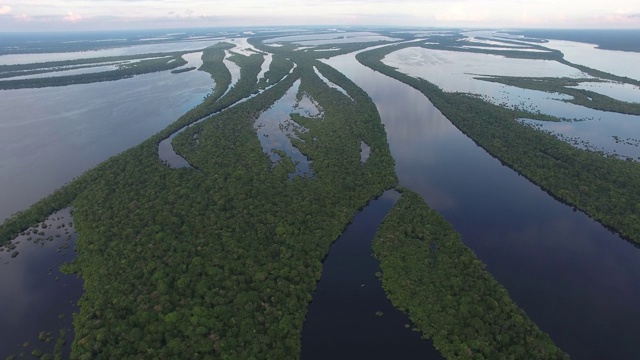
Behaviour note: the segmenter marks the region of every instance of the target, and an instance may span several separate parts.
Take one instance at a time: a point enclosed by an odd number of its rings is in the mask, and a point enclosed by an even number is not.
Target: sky
[[[640,1],[636,0],[423,0],[272,0],[235,0],[231,1],[203,0],[0,0],[0,32],[31,31],[67,31],[240,26],[307,25],[390,25],[434,27],[527,28],[627,28],[640,29]]]

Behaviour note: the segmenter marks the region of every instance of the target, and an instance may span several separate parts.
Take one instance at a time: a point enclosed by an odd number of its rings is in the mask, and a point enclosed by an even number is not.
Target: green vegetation
[[[72,204],[74,208],[74,223],[80,235],[77,241],[78,258],[64,270],[80,274],[85,281],[85,293],[80,301],[80,313],[74,318],[75,336],[71,354],[74,359],[112,358],[258,358],[291,359],[300,357],[300,335],[306,311],[331,242],[338,237],[358,209],[375,196],[398,183],[378,111],[367,94],[336,70],[314,58],[328,55],[278,50],[266,75],[272,87],[233,107],[229,106],[267,86],[255,83],[263,58],[259,55],[229,57],[241,68],[241,79],[225,94],[232,79],[222,60],[232,45],[221,43],[204,50],[202,68],[213,76],[216,86],[203,103],[142,144],[109,159],[23,213],[19,213],[0,226],[0,235],[7,238],[42,220],[52,212]],[[423,331],[436,340],[446,357],[467,350],[458,343],[474,335],[494,342],[482,345],[478,340],[463,341],[472,353],[520,354],[521,348],[535,355],[563,355],[509,300],[505,291],[488,276],[477,259],[457,240],[456,254],[471,254],[473,269],[437,263],[450,273],[436,284],[443,289],[456,289],[466,295],[454,300],[458,293],[436,298],[442,308],[455,304],[468,305],[469,297],[480,301],[459,317],[432,324]],[[253,126],[258,115],[280,98],[300,78],[300,91],[309,95],[323,110],[323,120],[296,115],[292,118],[309,131],[298,133],[291,143],[311,160],[315,177],[288,177],[294,164],[285,156],[275,167],[262,149]],[[200,171],[167,168],[158,160],[157,144],[179,129],[205,117],[174,139],[176,150]],[[471,317],[473,329],[454,325],[462,334],[443,341],[451,322]],[[411,216],[399,222],[398,229],[421,229],[425,218]],[[382,250],[385,288],[394,277],[383,262],[396,260]],[[327,86],[314,72],[314,66],[326,78],[348,92],[349,96]],[[367,163],[360,164],[360,141],[372,147]],[[476,284],[460,280],[472,275],[488,289],[475,289]],[[421,313],[408,305],[397,305],[418,317]],[[509,334],[498,338],[495,326],[502,326]],[[339,52],[367,45],[341,45]],[[495,309],[494,301],[506,306],[504,313]],[[433,283],[422,284],[415,279],[416,290]],[[450,242],[436,239],[443,247]]]
[[[97,82],[118,80],[148,73],[174,69],[188,63],[182,58],[181,53],[173,56],[144,60],[118,65],[118,69],[102,72],[50,77],[46,77],[12,80],[6,80],[0,81],[0,90],[28,88],[36,88],[58,86],[64,86],[76,84],[84,84]]]
[[[608,111],[634,115],[640,115],[640,103],[632,103],[618,100],[592,91],[580,89],[571,88],[571,86],[576,86],[583,82],[601,82],[600,80],[592,79],[556,78],[538,78],[522,77],[500,76],[482,76],[475,79],[490,82],[494,82],[527,89],[543,91],[553,93],[563,93],[571,96],[574,98],[564,101],[598,110]]]
[[[176,69],[171,71],[172,74],[178,74],[187,72],[192,71],[198,69],[195,67],[186,67],[188,68]]]
[[[595,69],[585,66],[572,63],[564,59],[556,60],[561,63],[575,68],[589,75],[599,78],[609,80],[616,82],[626,83],[631,85],[640,86],[640,81],[628,77],[624,77],[615,75],[599,70]]]
[[[231,59],[241,66],[241,80],[221,99],[218,94],[225,92],[219,81],[211,97],[219,97],[214,104],[208,103],[142,144],[104,162],[63,189],[57,195],[39,202],[34,208],[13,218],[14,227],[2,226],[2,233],[12,233],[45,217],[45,213],[73,203],[74,222],[79,230],[77,261],[66,269],[75,271],[85,279],[85,292],[80,304],[81,310],[74,320],[76,336],[73,346],[73,358],[136,357],[170,358],[174,356],[260,358],[299,358],[302,322],[330,243],[338,236],[359,207],[397,182],[383,127],[375,107],[367,95],[328,65],[302,60],[293,74],[278,82],[292,64],[274,56],[270,77],[278,85],[188,130],[201,132],[198,147],[180,146],[188,136],[178,136],[176,145],[182,154],[202,171],[168,169],[158,160],[156,146],[162,137],[198,117],[257,91],[256,77],[262,57],[234,55]],[[309,129],[296,144],[312,160],[315,177],[289,179],[286,161],[273,167],[261,148],[252,124],[258,114],[282,96],[298,77],[302,79],[301,89],[323,106],[324,120],[295,117]],[[354,101],[325,85],[314,73],[312,65],[349,92]],[[371,157],[365,165],[360,165],[360,143],[362,139],[372,146]],[[220,55],[221,48],[210,51]]]
[[[636,243],[640,242],[640,190],[637,185],[640,181],[640,164],[613,158],[604,157],[599,154],[578,149],[550,135],[519,123],[516,119],[522,117],[523,112],[504,108],[465,94],[444,92],[436,86],[423,79],[418,79],[401,73],[379,61],[388,53],[410,45],[399,45],[364,52],[357,55],[359,61],[369,67],[405,83],[420,91],[458,128],[491,154],[556,197],[580,209],[605,225],[615,230]],[[535,113],[529,116],[535,118]]]
[[[374,255],[380,260],[383,286],[394,306],[409,313],[409,317],[425,338],[433,339],[435,347],[448,359],[562,359],[567,357],[511,300],[506,290],[494,280],[471,250],[462,243],[460,236],[442,216],[430,209],[418,194],[404,189],[402,197],[386,217],[379,229],[373,244]]]

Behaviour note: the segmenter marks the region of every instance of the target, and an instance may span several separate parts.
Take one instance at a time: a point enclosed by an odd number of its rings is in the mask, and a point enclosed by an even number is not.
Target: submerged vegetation
[[[640,102],[632,103],[619,100],[588,90],[571,88],[585,82],[602,82],[597,79],[552,78],[536,78],[522,77],[500,76],[482,76],[475,79],[491,82],[494,82],[516,87],[553,93],[561,93],[572,96],[572,98],[564,101],[590,108],[598,110],[615,112],[634,115],[640,115]]]
[[[377,49],[360,53],[356,57],[364,65],[405,83],[420,91],[458,128],[490,153],[558,198],[580,209],[605,225],[610,227],[636,243],[640,242],[640,191],[637,185],[640,181],[640,164],[613,158],[604,157],[597,153],[581,150],[546,133],[538,131],[517,121],[522,115],[522,111],[509,109],[486,102],[476,97],[460,93],[447,93],[426,80],[408,76],[381,62],[385,55],[401,48],[410,46],[405,44]],[[536,114],[530,114],[530,118],[536,118]]]
[[[511,301],[506,290],[494,280],[470,249],[462,243],[460,236],[444,218],[435,211],[430,209],[418,194],[405,189],[401,198],[385,219],[379,229],[373,244],[374,253],[381,263],[383,285],[393,305],[409,313],[409,317],[425,338],[433,339],[435,346],[447,359],[563,359],[568,357]]]

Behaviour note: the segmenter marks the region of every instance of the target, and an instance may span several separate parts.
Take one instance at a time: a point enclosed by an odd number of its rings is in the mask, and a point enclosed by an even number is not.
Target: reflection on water
[[[293,161],[296,171],[289,176],[314,176],[311,166],[311,161],[296,147],[291,143],[291,138],[301,141],[297,134],[309,131],[291,119],[290,114],[294,112],[304,116],[309,116],[309,114],[314,114],[321,115],[314,102],[305,94],[303,98],[307,97],[309,104],[314,105],[310,108],[306,108],[301,102],[296,100],[301,80],[297,80],[294,84],[285,94],[285,95],[260,115],[254,124],[260,142],[264,152],[268,155],[274,165],[281,161],[282,157],[278,152],[282,152]]]
[[[229,71],[231,75],[231,83],[221,97],[223,97],[233,88],[240,78],[241,74],[241,70],[239,66],[234,62],[228,59],[232,55],[229,50],[225,50],[225,56],[223,60],[224,65],[226,66]]]
[[[542,43],[533,43],[554,50],[558,50],[562,52],[566,60],[575,64],[582,65],[610,73],[615,75],[632,78],[636,80],[640,80],[640,68],[636,64],[640,63],[640,53],[611,50],[597,49],[596,45],[578,42],[559,40],[549,40]],[[464,32],[463,34],[474,41],[481,41],[492,44],[505,44],[499,42],[506,37],[511,41],[523,40],[524,37],[517,35],[510,35],[492,30],[481,30],[477,31]],[[474,37],[492,38],[495,40],[481,40]]]
[[[518,59],[488,54],[428,49],[417,47],[410,47],[391,53],[382,60],[387,65],[398,68],[409,75],[422,77],[437,85],[446,91],[477,92],[472,90],[477,86],[473,78],[478,75],[537,77],[554,77],[591,78],[587,74],[566,65],[561,64],[555,61],[543,60]]]
[[[77,303],[82,293],[83,281],[75,275],[65,275],[59,272],[60,264],[72,261],[76,254],[73,250],[77,236],[69,208],[53,213],[46,221],[33,228],[29,229],[15,239],[16,249],[12,252],[0,252],[0,309],[2,309],[2,325],[0,329],[0,359],[21,352],[29,354],[35,349],[51,353],[62,328],[67,329],[65,352],[65,358],[69,358],[70,345],[73,339],[72,322],[72,313],[78,311]],[[46,343],[38,339],[40,332],[51,333],[52,342]],[[26,348],[22,347],[27,340],[31,344]],[[17,253],[16,257],[11,256]]]
[[[168,137],[162,140],[158,145],[158,155],[160,160],[165,164],[171,168],[177,169],[178,168],[190,168],[192,167],[187,160],[180,155],[176,153],[173,147],[172,142],[174,138],[183,132],[188,128],[192,127],[218,114],[253,98],[277,85],[279,83],[274,83],[246,97],[241,99],[221,110],[212,114],[206,116],[186,126],[181,128],[173,133]],[[294,67],[290,70],[289,75],[292,74],[296,67],[294,63]]]
[[[378,199],[372,201],[361,211],[355,214],[354,219],[332,246],[324,262],[322,275],[308,309],[302,333],[302,359],[443,359],[435,349],[431,341],[421,340],[420,333],[412,331],[408,317],[393,307],[375,274],[380,271],[378,261],[372,256],[371,245],[376,232],[384,217],[400,197],[396,191],[387,191]],[[381,312],[383,316],[378,316],[375,312]]]
[[[335,89],[339,91],[353,101],[353,100],[349,95],[343,88],[332,82],[322,75],[320,71],[314,66],[314,70],[317,76],[322,80],[331,88]]]
[[[569,41],[555,40],[551,40],[547,43],[542,45],[548,48],[558,50],[564,54],[564,58],[569,61],[576,64],[583,65],[619,76],[628,77],[636,80],[640,80],[640,53],[636,52],[628,52],[611,50],[597,49],[596,45]]]
[[[261,70],[257,77],[258,82],[265,77],[266,72],[269,71],[271,64],[273,60],[273,55],[269,53],[264,56],[264,61],[261,66]],[[268,83],[269,79],[267,78],[264,80]]]
[[[454,91],[477,94],[492,103],[511,108],[516,108],[566,119],[580,120],[580,123],[547,123],[534,121],[536,128],[552,131],[562,139],[583,149],[585,144],[590,144],[589,148],[622,155],[636,159],[640,154],[638,147],[615,141],[614,136],[623,136],[640,140],[640,116],[629,115],[592,109],[563,101],[571,99],[569,95],[531,90],[476,79],[480,75],[555,77],[590,77],[570,67],[551,61],[537,60],[511,59],[493,55],[424,49],[425,48],[407,48],[390,54],[383,60],[385,64],[395,67],[401,72],[416,77],[425,78],[447,91]],[[614,91],[620,92],[627,90],[626,96],[630,98],[639,93],[635,87],[618,84]],[[579,86],[603,89],[609,86],[614,90],[613,83],[603,83],[589,82]]]
[[[199,71],[176,74],[166,71],[115,81],[50,88],[8,90],[0,91],[0,107],[3,112],[0,122],[0,215],[0,222],[16,211],[23,209],[102,161],[145,140],[174,121],[181,115],[202,101],[203,97],[211,90],[212,82],[209,74]],[[199,66],[202,62],[198,53],[185,56],[191,66]]]
[[[117,70],[119,65],[106,65],[104,66],[99,66],[85,67],[77,69],[54,71],[44,73],[28,75],[14,76],[0,80],[1,81],[30,79],[37,78],[55,77],[75,75],[96,73],[101,72]],[[123,64],[122,62],[117,64]]]
[[[300,45],[312,46],[328,44],[349,43],[379,41],[390,41],[401,40],[380,35],[372,32],[330,32],[332,33],[311,34],[279,37],[266,40],[265,43],[273,47],[272,43],[285,42],[293,42]]]
[[[28,63],[34,63],[80,59],[103,57],[133,55],[138,55],[152,53],[182,51],[191,51],[200,50],[222,41],[222,38],[217,40],[191,41],[187,41],[159,44],[151,44],[139,45],[116,48],[78,52],[58,53],[32,54],[20,54],[4,55],[0,56],[0,65],[10,65]]]
[[[361,148],[360,153],[361,157],[360,161],[362,165],[363,164],[366,163],[370,156],[371,150],[370,146],[366,143],[363,141],[361,141],[360,144],[361,145],[360,148]]]
[[[601,151],[609,155],[614,155],[624,158],[629,158],[635,160],[640,160],[640,127],[638,124],[640,117],[635,116],[616,114],[619,116],[610,116],[606,119],[595,121],[571,122],[572,123],[560,122],[550,122],[527,119],[522,119],[521,122],[528,124],[536,129],[550,133],[576,147],[592,151]]]
[[[640,338],[640,307],[636,306],[640,295],[640,251],[580,212],[558,202],[546,193],[493,158],[458,130],[419,92],[399,82],[362,66],[350,55],[333,58],[327,61],[365,90],[373,99],[381,115],[401,184],[417,192],[446,218],[462,236],[463,240],[487,266],[487,270],[504,286],[515,301],[561,348],[577,359],[636,359],[638,354],[636,339]]]
[[[572,87],[574,88],[592,91],[622,101],[640,103],[640,86],[630,85],[632,84],[619,83],[604,81],[606,82],[586,82]]]

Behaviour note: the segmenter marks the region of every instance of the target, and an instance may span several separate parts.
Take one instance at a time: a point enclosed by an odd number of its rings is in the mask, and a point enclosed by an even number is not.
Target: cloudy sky
[[[402,0],[262,0],[235,0],[231,1],[205,0],[0,0],[0,31],[43,31],[197,27],[284,25],[395,25],[465,27],[499,27],[606,28],[640,28],[640,1],[636,0]]]

